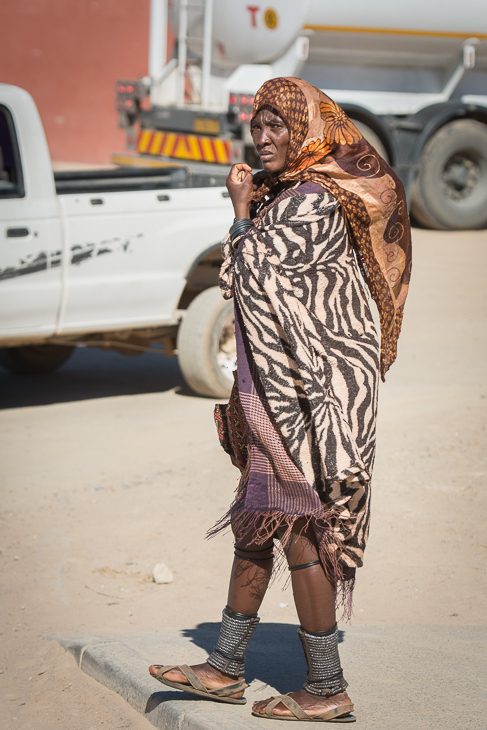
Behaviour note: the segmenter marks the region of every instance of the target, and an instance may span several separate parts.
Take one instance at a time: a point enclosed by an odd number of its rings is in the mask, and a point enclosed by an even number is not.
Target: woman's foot
[[[348,709],[345,714],[345,708],[347,705],[349,709],[352,703],[346,692],[339,693],[328,698],[312,694],[304,690],[289,693],[289,695],[301,708],[306,713],[311,717],[314,717],[343,706],[345,715],[351,711]],[[266,707],[273,698],[272,697],[265,700],[255,702],[252,708],[253,712],[265,716]],[[293,713],[280,702],[273,710],[273,715],[278,716],[293,716]]]
[[[191,668],[206,687],[212,690],[219,689],[236,684],[240,680],[244,677],[235,677],[224,674],[206,662],[198,665],[192,665]],[[164,677],[170,681],[189,686],[189,682],[183,673],[176,668],[164,674]],[[155,676],[162,665],[151,665],[148,670],[152,676]],[[244,690],[231,695],[237,699],[243,696]]]

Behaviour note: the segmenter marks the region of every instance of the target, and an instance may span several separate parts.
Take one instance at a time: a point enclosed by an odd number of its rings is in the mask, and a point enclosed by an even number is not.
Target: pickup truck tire
[[[229,396],[233,382],[233,371],[236,366],[236,353],[233,300],[223,300],[219,287],[213,287],[204,291],[193,300],[187,310],[178,331],[177,347],[179,362],[184,378],[191,389],[198,395],[224,398]]]
[[[487,224],[487,125],[473,120],[457,120],[444,126],[428,141],[422,153],[420,166],[413,186],[411,211],[419,222],[429,228],[444,230],[460,230],[485,228]]]
[[[75,349],[75,346],[68,346],[45,344],[46,345],[25,346],[6,348],[0,348],[0,365],[16,373],[28,375],[34,375],[50,373],[58,368],[67,361]]]

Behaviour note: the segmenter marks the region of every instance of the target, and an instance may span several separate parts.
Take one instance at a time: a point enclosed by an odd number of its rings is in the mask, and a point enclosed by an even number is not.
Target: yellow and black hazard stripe
[[[137,145],[137,150],[140,154],[169,157],[179,159],[224,164],[231,164],[236,161],[231,140],[205,136],[180,134],[175,132],[166,132],[143,129],[138,132]]]

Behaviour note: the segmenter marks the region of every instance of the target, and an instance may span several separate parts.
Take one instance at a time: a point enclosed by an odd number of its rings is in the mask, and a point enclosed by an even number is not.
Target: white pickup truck
[[[51,371],[63,364],[78,345],[114,349],[129,354],[142,353],[159,345],[167,355],[177,354],[187,383],[200,395],[225,397],[230,391],[235,363],[234,326],[232,304],[222,300],[217,284],[221,261],[220,242],[234,217],[224,184],[227,171],[219,167],[187,168],[183,166],[53,173],[47,143],[38,111],[30,94],[17,87],[0,83],[0,364],[14,371],[27,374]]]

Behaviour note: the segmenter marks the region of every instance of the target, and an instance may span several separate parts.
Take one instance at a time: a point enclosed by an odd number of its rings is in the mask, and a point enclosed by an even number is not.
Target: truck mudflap
[[[242,142],[238,140],[232,140],[206,136],[182,134],[174,132],[168,132],[146,129],[141,129],[137,135],[137,151],[141,154],[189,161],[204,162],[229,165],[242,161],[244,151]]]

